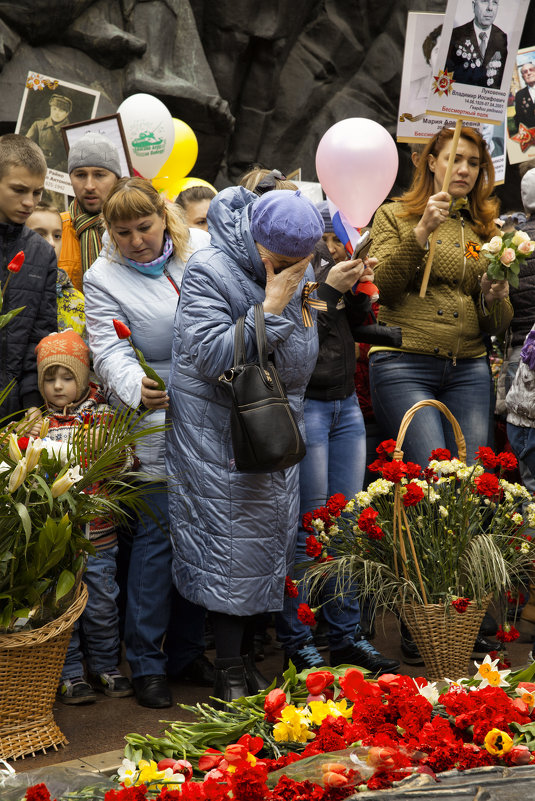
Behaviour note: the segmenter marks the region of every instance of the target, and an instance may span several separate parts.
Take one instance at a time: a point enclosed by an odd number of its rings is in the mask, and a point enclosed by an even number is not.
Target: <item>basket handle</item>
[[[396,448],[393,454],[393,459],[402,460],[403,456],[403,451],[401,450],[408,427],[413,418],[418,410],[424,407],[429,406],[436,408],[448,419],[452,426],[458,451],[459,458],[462,462],[466,462],[466,443],[459,424],[457,420],[450,410],[442,402],[430,399],[428,400],[423,400],[413,405],[404,415],[399,428],[396,444]]]

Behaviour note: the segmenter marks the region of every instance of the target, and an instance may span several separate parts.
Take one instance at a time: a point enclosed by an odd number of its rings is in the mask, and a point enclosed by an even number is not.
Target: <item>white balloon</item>
[[[145,178],[150,179],[154,177],[167,160],[173,148],[175,133],[172,116],[164,104],[154,96],[143,93],[138,93],[127,98],[122,102],[118,109],[122,122],[133,167]]]

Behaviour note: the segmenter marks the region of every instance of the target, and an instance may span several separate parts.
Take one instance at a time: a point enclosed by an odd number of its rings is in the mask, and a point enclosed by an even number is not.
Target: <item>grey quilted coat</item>
[[[242,187],[232,187],[216,195],[208,212],[211,246],[196,252],[187,262],[175,324],[173,351],[169,384],[171,425],[167,440],[167,463],[173,554],[173,579],[179,591],[188,599],[209,609],[237,616],[282,609],[285,577],[293,560],[299,508],[298,466],[267,474],[240,473],[235,469],[230,434],[230,400],[217,378],[233,363],[235,321],[246,313],[245,335],[248,361],[257,359],[254,331],[254,304],[265,299],[265,270],[250,231],[250,209],[256,196]],[[268,345],[287,390],[290,403],[303,430],[302,407],[304,392],[317,359],[317,327],[304,328],[301,311],[301,290],[305,280],[315,280],[309,265],[305,278],[281,316],[266,314]]]

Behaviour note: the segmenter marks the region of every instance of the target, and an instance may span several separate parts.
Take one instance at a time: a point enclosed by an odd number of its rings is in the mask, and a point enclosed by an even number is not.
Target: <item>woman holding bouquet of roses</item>
[[[402,348],[373,348],[370,352],[370,382],[374,411],[385,436],[395,437],[404,414],[414,404],[425,399],[442,401],[457,418],[466,439],[468,463],[473,463],[477,447],[487,444],[491,391],[491,378],[483,336],[497,334],[507,328],[512,316],[507,281],[493,281],[486,275],[484,258],[479,256],[480,246],[498,232],[494,223],[498,210],[497,200],[491,196],[494,182],[494,168],[484,140],[473,128],[462,127],[448,191],[441,191],[452,146],[453,129],[444,128],[428,142],[418,163],[410,189],[394,202],[385,204],[378,210],[374,220],[372,253],[378,260],[375,276],[380,292],[379,322],[402,328]],[[404,442],[404,457],[425,467],[431,450],[438,448],[456,449],[452,428],[438,410],[430,407],[419,410],[409,427]],[[431,236],[439,228],[427,292],[423,299],[419,294]]]

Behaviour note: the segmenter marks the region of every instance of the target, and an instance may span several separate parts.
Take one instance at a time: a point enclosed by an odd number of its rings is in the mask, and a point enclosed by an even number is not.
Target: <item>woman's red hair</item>
[[[468,196],[474,229],[483,237],[491,237],[496,231],[495,219],[499,212],[499,203],[497,197],[491,197],[494,185],[494,167],[484,139],[476,130],[470,127],[461,127],[461,138],[468,140],[477,146],[480,160],[480,170],[474,186]],[[430,196],[435,193],[434,182],[434,175],[430,170],[428,157],[431,153],[436,158],[449,140],[453,138],[454,131],[450,128],[443,128],[428,142],[421,154],[416,168],[411,186],[402,196],[395,199],[403,202],[404,210],[400,216],[422,215]]]

